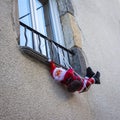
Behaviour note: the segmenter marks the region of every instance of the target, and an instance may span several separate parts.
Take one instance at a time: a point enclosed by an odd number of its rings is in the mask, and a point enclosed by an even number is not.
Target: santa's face
[[[54,79],[58,81],[62,81],[64,78],[66,72],[67,71],[62,68],[55,68],[54,72],[53,70],[53,75]]]
[[[58,76],[59,77],[62,71],[63,70],[58,69],[55,74],[55,76]]]

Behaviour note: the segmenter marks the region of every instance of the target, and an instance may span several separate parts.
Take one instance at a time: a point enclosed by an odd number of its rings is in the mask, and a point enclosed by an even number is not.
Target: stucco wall
[[[119,78],[120,74],[120,63],[119,65],[120,59],[120,46],[119,48],[120,42],[120,12],[119,14],[120,8],[120,4],[119,0],[114,1],[106,0],[102,0],[98,1],[94,0],[72,0],[75,12],[75,16],[81,31],[82,35],[82,42],[83,46],[82,47],[84,52],[87,59],[87,64],[93,67],[94,70],[99,70],[101,73],[101,85],[99,86],[94,86],[88,94],[88,101],[90,106],[91,113],[94,117],[97,120],[116,120],[120,119],[120,82]]]
[[[119,88],[119,70],[120,66],[119,63],[120,59],[119,46],[119,31],[120,33],[119,24],[119,5],[117,2],[105,1],[98,1],[93,0],[87,1],[86,0],[82,1],[78,0],[72,1],[75,9],[75,13],[76,19],[82,31],[83,39],[83,49],[85,52],[87,60],[94,70],[100,69],[102,75],[101,80],[101,86],[94,85],[88,93],[80,94],[77,93],[73,94],[68,93],[62,86],[54,82],[49,73],[49,67],[42,63],[27,56],[22,54],[19,49],[17,42],[17,35],[15,29],[13,20],[14,16],[13,12],[13,0],[1,0],[0,3],[0,67],[0,120],[102,120],[100,119],[107,120],[107,119],[112,120],[120,119],[119,114],[120,109],[119,108],[120,105],[119,102],[120,97],[119,96],[120,89]]]
[[[90,112],[89,105],[87,101],[87,94],[83,94],[79,95],[78,93],[72,94],[68,93],[62,86],[54,82],[49,73],[49,67],[42,63],[27,56],[22,54],[19,49],[17,38],[17,35],[15,30],[14,13],[12,12],[15,12],[13,8],[14,6],[12,2],[16,0],[4,0],[0,2],[0,56],[0,120],[74,120],[72,119],[79,120],[84,120],[92,117]]]

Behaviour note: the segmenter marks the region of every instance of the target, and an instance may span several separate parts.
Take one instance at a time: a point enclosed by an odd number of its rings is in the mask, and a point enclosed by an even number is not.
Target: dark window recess
[[[21,22],[20,23],[20,28],[23,29],[22,36],[23,42],[24,40],[24,45],[20,46],[20,50],[21,48],[22,52],[26,53],[31,56],[34,57],[39,60],[43,62],[48,63],[48,59],[50,58],[57,64],[66,68],[68,68],[68,65],[71,65],[72,57],[74,53],[70,50],[69,50],[66,48],[57,43],[40,33],[32,28]],[[37,41],[38,45],[39,46],[35,46],[35,41]],[[31,43],[31,45],[28,44]]]

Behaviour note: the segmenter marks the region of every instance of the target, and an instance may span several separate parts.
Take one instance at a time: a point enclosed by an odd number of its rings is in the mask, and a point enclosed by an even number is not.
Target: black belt
[[[66,79],[66,84],[70,84],[73,80],[71,76],[70,78]]]

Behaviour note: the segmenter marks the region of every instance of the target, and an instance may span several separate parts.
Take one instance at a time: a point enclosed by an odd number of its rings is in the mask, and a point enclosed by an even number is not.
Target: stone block
[[[80,30],[74,18],[75,17],[68,13],[63,16],[61,18],[63,29],[64,36],[67,48],[72,48],[70,47],[76,46],[82,48],[82,43]]]
[[[83,54],[82,49],[77,47],[73,47],[71,50],[75,53],[74,54],[72,58],[72,66],[77,73],[83,77],[86,75],[86,64]]]
[[[71,1],[72,0],[57,0],[58,6],[59,11],[60,15],[61,16],[67,13],[69,13],[73,15],[74,15],[74,12],[73,7]]]

